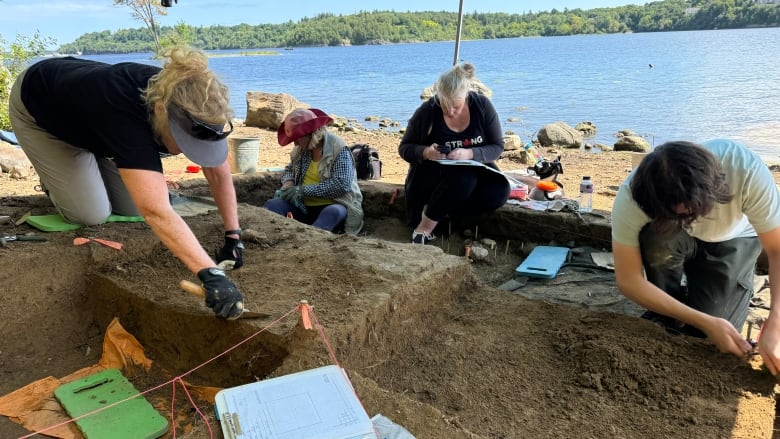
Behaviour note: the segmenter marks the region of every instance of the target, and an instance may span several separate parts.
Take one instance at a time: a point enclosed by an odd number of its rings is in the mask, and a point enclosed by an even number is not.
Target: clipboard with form
[[[502,172],[481,162],[473,160],[460,160],[444,159],[439,160],[435,160],[435,162],[442,165],[453,166],[468,166],[482,168],[498,174],[504,176],[505,176]]]
[[[357,397],[343,369],[338,366],[331,365],[223,390],[216,394],[216,409],[221,425],[224,437],[230,439],[376,439],[373,425]]]

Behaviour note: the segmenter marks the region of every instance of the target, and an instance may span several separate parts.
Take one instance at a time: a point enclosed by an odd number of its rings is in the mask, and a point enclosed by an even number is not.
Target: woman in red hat
[[[297,220],[324,230],[336,231],[343,225],[344,233],[357,234],[363,227],[362,195],[358,183],[352,155],[341,138],[325,128],[334,120],[321,110],[314,108],[297,109],[288,114],[278,129],[277,134],[279,145],[284,146],[294,142],[290,163],[286,166],[281,178],[282,186],[276,192],[276,196],[265,203],[264,207],[281,215],[291,216]]]

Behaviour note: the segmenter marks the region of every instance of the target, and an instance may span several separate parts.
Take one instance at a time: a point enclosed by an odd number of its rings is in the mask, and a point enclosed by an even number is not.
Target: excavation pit
[[[602,224],[582,224],[561,215],[543,217],[507,207],[468,226],[499,242],[491,263],[472,263],[456,251],[463,241],[453,235],[449,255],[441,247],[409,245],[398,201],[388,204],[396,185],[365,184],[368,236],[332,235],[272,214],[257,206],[272,193],[273,180],[261,175],[237,177],[242,228],[257,231],[257,239],[245,242],[245,267],[229,274],[245,294],[248,308],[272,314],[272,319],[227,322],[216,319],[199,299],[178,289],[179,280],[198,280],[156,240],[149,227],[141,223],[116,223],[48,235],[49,243],[20,243],[1,249],[0,277],[5,288],[0,309],[0,396],[47,376],[61,377],[98,361],[105,327],[115,318],[143,344],[155,367],[136,384],[156,385],[191,370],[260,331],[277,318],[288,316],[232,351],[185,377],[194,386],[230,387],[332,363],[328,348],[317,332],[302,329],[296,308],[302,299],[311,304],[337,360],[346,369],[369,415],[383,414],[421,438],[572,437],[771,437],[775,415],[774,379],[740,359],[720,354],[704,341],[669,335],[652,323],[635,318],[605,272],[563,272],[550,281],[531,281],[514,293],[495,288],[508,280],[530,244],[574,240],[593,246],[604,233]],[[187,222],[210,254],[221,243],[222,229],[217,213],[187,217]],[[38,196],[4,201],[12,215],[31,208],[38,213],[51,213],[51,208]],[[74,236],[95,236],[125,243],[122,252],[101,245],[72,246]],[[208,431],[194,418],[177,426],[178,437],[208,438]],[[29,432],[0,417],[0,437],[19,437]],[[182,189],[185,195],[206,196],[205,186],[195,183]],[[209,402],[198,400],[199,407],[212,413]]]

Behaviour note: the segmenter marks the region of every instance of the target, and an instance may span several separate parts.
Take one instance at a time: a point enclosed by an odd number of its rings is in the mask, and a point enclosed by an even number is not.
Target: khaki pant
[[[89,225],[104,223],[113,211],[121,215],[132,216],[140,215],[132,201],[113,161],[97,157],[89,150],[72,145],[58,138],[39,126],[27,110],[21,99],[21,86],[24,76],[24,71],[17,79],[12,88],[9,103],[10,120],[18,142],[38,173],[42,187],[46,190],[52,202],[63,217],[71,223]]]

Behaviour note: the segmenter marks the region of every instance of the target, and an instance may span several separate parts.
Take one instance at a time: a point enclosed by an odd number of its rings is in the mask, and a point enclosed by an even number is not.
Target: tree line
[[[519,14],[497,13],[464,13],[462,31],[462,40],[611,33],[694,30],[778,26],[780,22],[780,7],[775,4],[762,4],[749,0],[666,0],[643,5],[630,5],[611,8],[550,10],[544,12]],[[442,41],[454,39],[457,29],[457,12],[410,12],[364,11],[353,15],[320,14],[314,17],[278,24],[194,27],[181,22],[174,26],[161,26],[159,32],[164,43],[185,42],[207,50],[350,45]],[[88,33],[58,49],[63,53],[119,53],[157,51],[154,40],[147,27]]]
[[[609,8],[552,10],[519,14],[477,12],[464,14],[461,38],[465,40],[612,33],[674,31],[780,26],[780,5],[757,3],[753,0],[665,0],[642,5],[631,5]],[[457,12],[413,12],[363,11],[356,14],[340,15],[326,13],[294,22],[271,24],[195,27],[182,22],[174,26],[159,26],[160,41],[164,45],[185,42],[206,50],[355,45],[441,41],[454,40],[457,30]],[[59,52],[93,54],[105,53],[156,52],[160,49],[147,28],[86,33],[73,42],[60,46]]]

